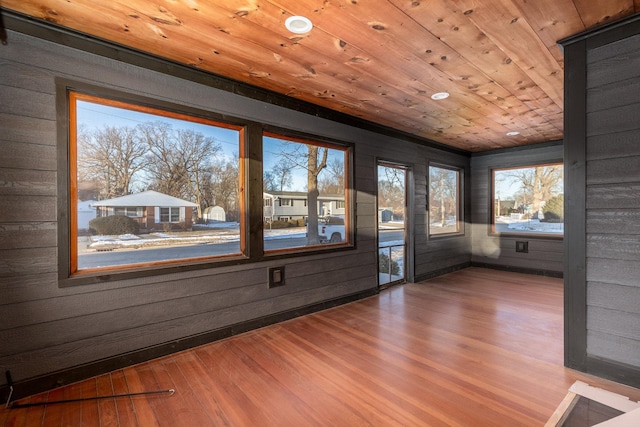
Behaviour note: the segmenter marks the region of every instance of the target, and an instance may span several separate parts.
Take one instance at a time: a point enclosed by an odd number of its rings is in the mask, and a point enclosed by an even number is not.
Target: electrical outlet
[[[284,265],[280,267],[273,267],[269,268],[268,272],[269,276],[269,288],[271,288],[285,285],[285,270]]]
[[[516,241],[516,252],[521,253],[528,253],[528,241]]]

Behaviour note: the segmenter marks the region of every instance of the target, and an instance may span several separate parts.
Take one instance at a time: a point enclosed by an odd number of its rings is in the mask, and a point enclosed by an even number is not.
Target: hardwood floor
[[[0,426],[362,426],[542,426],[566,394],[568,388],[576,379],[629,396],[634,400],[640,399],[640,391],[566,369],[562,366],[563,348],[562,280],[476,268],[470,268],[424,282],[393,287],[377,296],[264,328],[31,397],[19,403],[48,401],[162,389],[176,389],[174,396],[154,395],[0,410]]]

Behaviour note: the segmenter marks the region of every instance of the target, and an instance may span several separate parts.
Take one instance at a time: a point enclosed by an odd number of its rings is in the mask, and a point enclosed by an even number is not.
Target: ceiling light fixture
[[[445,92],[437,92],[439,93],[434,93],[431,97],[431,99],[436,100],[442,100],[447,98],[451,95],[449,93]]]
[[[520,134],[520,132],[516,131],[511,131],[506,133],[507,136],[516,136]]]
[[[292,16],[286,19],[285,24],[286,28],[291,32],[297,34],[304,34],[308,32],[312,29],[313,25],[311,21],[307,18],[303,16]]]

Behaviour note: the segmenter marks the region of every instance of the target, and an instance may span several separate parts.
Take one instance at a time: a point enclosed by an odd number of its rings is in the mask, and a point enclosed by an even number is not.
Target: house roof
[[[103,200],[93,203],[93,206],[117,207],[157,206],[160,207],[199,207],[196,203],[191,202],[171,196],[151,190],[150,190],[139,193],[132,194],[110,199]]]
[[[78,211],[84,211],[93,212],[95,211],[94,206],[96,202],[96,200],[88,200],[84,201],[79,201],[77,204]]]

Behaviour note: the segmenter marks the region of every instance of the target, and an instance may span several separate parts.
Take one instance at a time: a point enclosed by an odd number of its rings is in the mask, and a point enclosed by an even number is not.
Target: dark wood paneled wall
[[[460,169],[461,189],[460,197],[463,208],[460,219],[463,233],[457,235],[428,237],[428,210],[427,206],[428,198],[428,163],[422,175],[416,175],[415,186],[416,201],[415,208],[415,279],[420,280],[426,279],[470,265],[471,232],[470,219],[470,212],[471,200],[469,159],[461,157],[456,158],[446,153],[430,149],[427,155],[428,162],[454,167]]]
[[[563,244],[562,239],[554,238],[544,238],[525,236],[518,237],[490,235],[490,227],[492,195],[492,169],[525,166],[554,162],[561,162],[563,158],[563,145],[559,142],[541,144],[509,150],[502,150],[473,155],[471,161],[472,176],[471,181],[472,202],[471,207],[471,219],[473,224],[472,245],[472,263],[519,271],[528,271],[545,274],[558,275],[563,272]],[[515,253],[516,241],[528,241],[528,253]]]
[[[640,367],[640,137],[640,34],[592,49],[587,52],[586,143],[586,209],[587,305],[587,349],[589,355],[612,360],[628,365]]]
[[[566,59],[565,157],[568,197],[565,201],[565,215],[572,229],[565,248],[572,255],[565,266],[565,341],[566,365],[639,387],[640,382],[640,259],[640,147],[640,14],[623,21],[560,41],[565,48]]]
[[[452,153],[251,99],[199,83],[79,50],[9,29],[7,45],[0,48],[0,198],[0,368],[10,370],[17,383],[61,371],[60,382],[65,382],[64,373],[86,364],[176,342],[233,325],[375,289],[377,284],[375,173],[378,158],[406,164],[412,170],[412,234],[417,250],[410,278],[456,267],[469,262],[467,236],[443,243],[459,254],[438,250],[426,238],[426,176],[429,160],[459,166],[468,172],[470,162],[466,155]],[[354,250],[199,270],[62,288],[58,283],[57,240],[59,195],[57,185],[56,145],[65,141],[56,141],[56,78],[107,88],[353,143],[355,147],[355,173],[357,221],[357,244]],[[286,287],[267,288],[267,268],[276,265],[286,265]],[[69,34],[53,38],[70,41]],[[48,30],[39,30],[38,34],[48,35]]]

